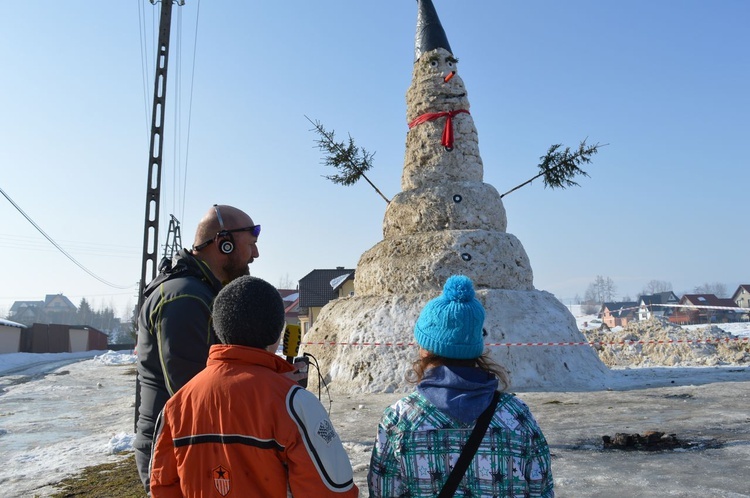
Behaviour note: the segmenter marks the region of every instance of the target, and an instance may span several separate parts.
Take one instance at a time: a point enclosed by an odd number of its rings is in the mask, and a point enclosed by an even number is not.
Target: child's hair
[[[419,358],[413,362],[411,370],[407,371],[406,376],[407,383],[418,384],[423,378],[426,371],[430,368],[441,366],[475,367],[495,376],[499,382],[503,391],[510,387],[509,375],[506,369],[491,359],[488,352],[484,352],[481,356],[471,359],[454,359],[442,357],[428,351],[425,356]]]

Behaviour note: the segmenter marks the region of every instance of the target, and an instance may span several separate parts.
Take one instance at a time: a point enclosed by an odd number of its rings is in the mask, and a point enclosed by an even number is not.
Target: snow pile
[[[625,327],[610,331],[605,327],[598,329],[587,329],[581,330],[597,352],[601,360],[609,367],[699,366],[750,365],[750,344],[714,325],[689,329],[656,320],[632,322]]]
[[[112,437],[107,444],[107,453],[114,455],[128,452],[133,450],[133,443],[135,439],[135,434],[131,433],[119,432]]]
[[[118,365],[135,364],[137,360],[136,355],[128,351],[123,351],[117,352],[110,350],[105,353],[94,357],[94,361],[95,361],[104,365]]]

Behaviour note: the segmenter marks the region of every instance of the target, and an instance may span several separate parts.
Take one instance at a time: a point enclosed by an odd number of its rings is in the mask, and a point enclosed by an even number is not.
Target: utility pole
[[[172,0],[162,0],[156,63],[152,119],[147,186],[141,276],[139,284],[138,307],[139,313],[144,301],[144,291],[146,284],[156,276],[158,267],[157,262],[161,175],[165,108],[169,46],[171,29]],[[184,0],[178,0],[179,5],[184,5]],[[156,4],[156,0],[151,0],[152,4]]]
[[[171,28],[172,0],[162,0],[156,61],[154,92],[147,186],[141,277],[139,283],[138,302],[136,316],[136,320],[140,313],[144,300],[144,290],[147,283],[147,276],[150,272],[149,282],[155,278],[157,271],[157,260],[161,174],[163,143],[163,136],[167,82],[168,57]],[[140,401],[140,385],[139,378],[136,374],[136,381],[134,429],[137,433],[138,412]],[[184,5],[184,0],[177,0],[180,5]],[[152,4],[156,4],[156,0],[151,0]]]
[[[172,214],[170,214],[171,219],[170,220],[168,232],[161,264],[163,264],[167,261],[171,260],[175,253],[182,247],[180,227],[180,224],[177,218]]]

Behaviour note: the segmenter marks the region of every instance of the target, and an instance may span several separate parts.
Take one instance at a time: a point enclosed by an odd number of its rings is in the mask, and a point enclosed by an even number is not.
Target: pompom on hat
[[[480,357],[484,349],[483,327],[485,315],[484,307],[475,297],[473,282],[467,276],[455,275],[448,278],[444,286],[442,295],[428,302],[421,312],[414,329],[415,339],[422,348],[442,357],[457,359],[472,359]]]

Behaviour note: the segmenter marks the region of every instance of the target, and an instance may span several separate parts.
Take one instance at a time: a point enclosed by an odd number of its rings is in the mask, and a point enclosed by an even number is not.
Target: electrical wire
[[[200,16],[200,0],[197,0],[197,5],[195,27],[193,55],[190,89],[190,95],[188,109],[188,115],[187,132],[185,152],[185,167],[183,181],[182,204],[180,218],[184,217],[187,180],[190,138],[193,99],[197,48],[198,40],[198,27]]]
[[[148,146],[150,132],[149,115],[149,110],[148,84],[149,76],[147,68],[149,67],[147,43],[145,28],[146,23],[145,16],[145,9],[142,9],[142,0],[136,0],[138,7],[138,15],[139,35],[141,63],[144,109],[144,117],[146,137],[146,146]]]
[[[175,126],[175,137],[173,142],[172,201],[172,207],[171,212],[174,213],[176,208],[178,188],[180,181],[180,170],[181,158],[180,153],[181,149],[180,145],[182,140],[182,123],[181,119],[182,101],[182,68],[183,20],[182,9],[177,8],[177,13],[176,34],[175,41],[174,54],[170,58],[170,62],[174,67],[174,100],[176,104],[173,109],[174,114],[173,118]],[[167,220],[167,213],[163,212],[163,222]]]
[[[129,289],[133,287],[131,285],[125,286],[121,286],[108,282],[95,274],[80,263],[67,252],[56,242],[24,212],[18,204],[1,188],[0,187],[0,192],[24,217],[28,221],[51,243],[64,255],[81,269],[94,278],[104,284],[117,289]]]

